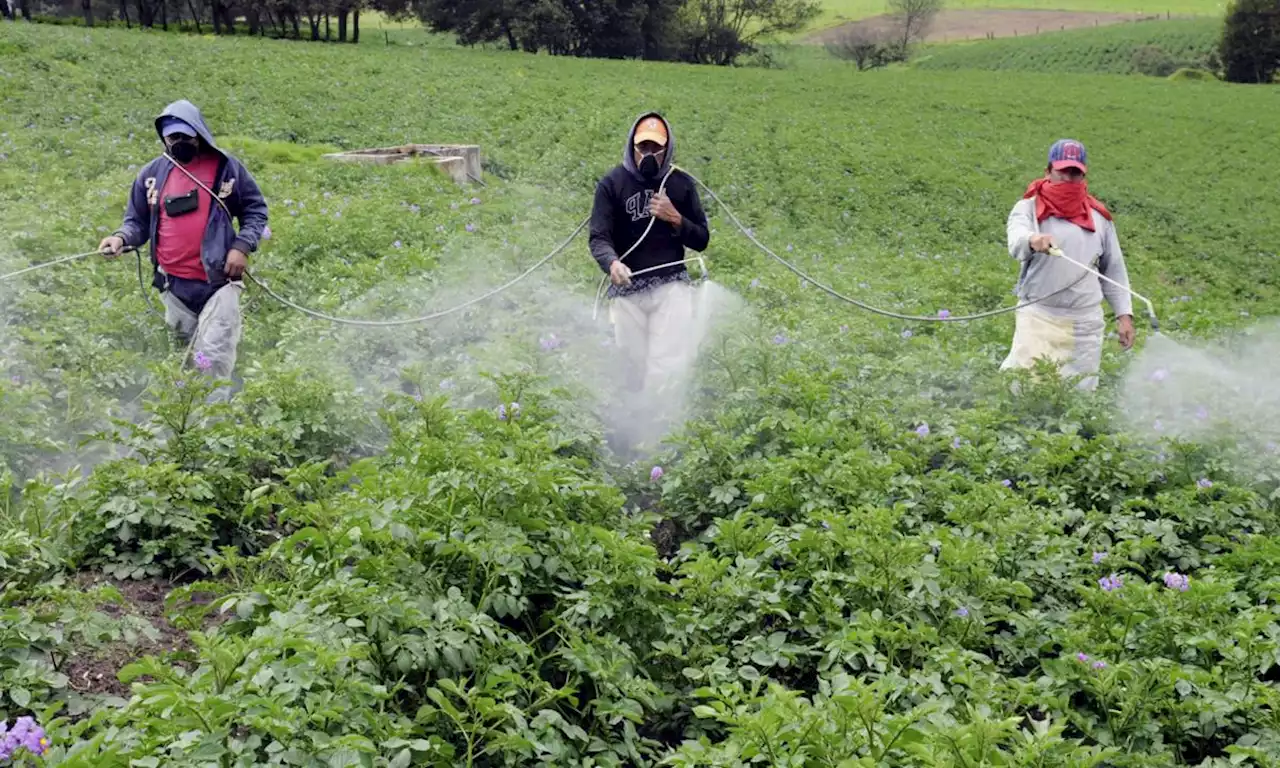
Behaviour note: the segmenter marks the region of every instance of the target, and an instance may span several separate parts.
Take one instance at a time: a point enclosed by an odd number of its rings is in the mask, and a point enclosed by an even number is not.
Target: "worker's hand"
[[[237,280],[241,278],[247,267],[247,256],[241,251],[234,248],[228,251],[226,265],[224,270],[227,278],[231,280]]]
[[[1118,339],[1123,349],[1127,350],[1133,347],[1136,335],[1133,319],[1131,315],[1122,315],[1117,320],[1117,331]]]
[[[682,223],[682,216],[672,203],[664,191],[659,193],[651,200],[650,207],[650,211],[653,216],[678,228]]]
[[[124,247],[124,239],[116,235],[106,237],[102,240],[99,246],[99,250],[106,258],[113,258],[119,255]]]
[[[1037,234],[1031,236],[1029,240],[1030,249],[1034,252],[1047,252],[1056,245],[1052,236],[1048,234]]]
[[[617,260],[611,265],[609,275],[613,284],[620,287],[630,285],[632,271],[621,260]]]

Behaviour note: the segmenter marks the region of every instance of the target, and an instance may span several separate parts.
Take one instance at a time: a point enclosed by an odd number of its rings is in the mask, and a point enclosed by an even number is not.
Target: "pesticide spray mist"
[[[1154,336],[1130,366],[1120,394],[1121,417],[1129,431],[1151,441],[1168,438],[1197,442],[1226,441],[1253,455],[1274,453],[1280,440],[1280,387],[1275,383],[1280,376],[1280,323],[1254,328],[1221,342],[1180,343],[1163,336]]]
[[[573,249],[503,293],[458,312],[426,323],[380,328],[325,325],[303,318],[284,344],[287,362],[348,383],[372,408],[392,391],[424,398],[444,395],[455,408],[508,408],[490,377],[525,373],[539,378],[551,392],[561,423],[567,432],[594,425],[607,435],[612,446],[634,459],[656,446],[657,440],[689,415],[691,385],[697,378],[698,349],[728,322],[741,316],[742,301],[731,292],[709,281],[697,287],[696,313],[692,327],[680,329],[683,367],[672,377],[679,381],[659,396],[626,391],[624,352],[617,347],[606,311],[592,319],[593,282],[584,282],[582,264],[573,264]],[[539,254],[511,244],[501,253],[460,239],[447,245],[439,266],[417,277],[382,282],[358,298],[346,300],[338,312],[344,316],[370,319],[414,316],[461,304],[519,273]],[[549,242],[552,237],[519,236],[523,242]]]

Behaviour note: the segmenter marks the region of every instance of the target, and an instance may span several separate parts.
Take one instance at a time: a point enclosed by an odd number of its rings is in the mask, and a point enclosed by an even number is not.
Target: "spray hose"
[[[97,255],[101,255],[101,251],[95,250],[89,252],[62,257],[51,261],[38,264],[6,274],[0,275],[0,283],[4,281],[47,268],[49,268],[73,261],[78,260]],[[135,249],[127,248],[122,251],[122,253]]]
[[[1040,303],[1071,289],[1091,274],[1126,291],[1145,304],[1153,331],[1159,333],[1159,325],[1153,304],[1149,299],[1092,268],[1066,256],[1058,248],[1050,249],[1053,256],[1064,258],[1086,272],[1077,280],[1063,288],[1041,297],[998,309],[966,315],[930,316],[904,314],[872,306],[844,294],[817,280],[758,240],[750,228],[746,227],[728,205],[702,180],[683,168],[672,164],[660,182],[657,194],[662,194],[672,172],[679,169],[715,201],[738,230],[757,248],[796,275],[836,299],[877,315],[910,322],[962,322],[993,317],[1013,312]],[[393,327],[426,322],[444,317],[479,303],[507,290],[526,278],[567,248],[590,222],[587,216],[563,242],[516,277],[489,291],[453,307],[421,316],[392,320],[365,320],[333,316],[298,304],[280,295],[246,269],[245,276],[274,300],[287,307],[310,317],[340,324],[364,327]],[[99,254],[100,250],[61,258],[0,276],[0,282],[38,270]],[[702,267],[702,277],[706,278],[706,266],[700,256],[634,271],[633,276],[683,264],[698,262]],[[634,252],[648,236],[657,219],[652,215],[641,237],[617,259],[623,261]],[[177,168],[203,189],[231,215],[223,202],[179,163],[169,158]],[[606,273],[597,289],[592,313],[595,319],[609,277]],[[122,251],[138,250],[131,246]]]
[[[1149,321],[1154,333],[1160,333],[1159,322],[1153,304],[1149,299],[1126,286],[1105,275],[1089,266],[1081,263],[1065,255],[1057,246],[1050,248],[1049,253],[1055,257],[1062,258],[1086,271],[1111,284],[1126,291],[1132,296],[1145,304],[1147,308]]]

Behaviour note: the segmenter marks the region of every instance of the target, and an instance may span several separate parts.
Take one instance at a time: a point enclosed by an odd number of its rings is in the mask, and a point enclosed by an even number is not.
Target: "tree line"
[[[79,18],[88,26],[105,22],[168,30],[172,26],[217,34],[246,34],[319,41],[358,42],[360,11],[374,10],[394,19],[418,19],[430,30],[453,34],[461,45],[495,44],[519,51],[602,58],[634,58],[728,65],[757,50],[758,41],[772,34],[802,31],[820,12],[820,0],[0,0],[5,16]]]
[[[0,0],[0,12],[10,20],[79,19],[87,26],[105,23],[125,25],[130,28],[190,29],[200,33],[210,32],[220,35],[243,35],[359,43],[360,10],[375,10],[404,15],[409,12],[405,0],[277,0]]]

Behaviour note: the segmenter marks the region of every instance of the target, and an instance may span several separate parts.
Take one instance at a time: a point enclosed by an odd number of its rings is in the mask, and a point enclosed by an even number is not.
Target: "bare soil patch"
[[[131,616],[146,621],[155,630],[156,638],[139,635],[134,642],[121,641],[100,647],[78,649],[66,660],[62,670],[69,680],[68,686],[82,694],[97,694],[127,698],[130,694],[129,687],[118,680],[118,673],[122,668],[148,655],[158,655],[177,652],[193,652],[194,648],[187,631],[174,626],[165,615],[165,599],[172,590],[180,586],[165,579],[122,580],[106,577],[99,573],[82,573],[77,576],[76,582],[86,590],[107,584],[119,590],[124,600],[123,604],[111,601],[104,602],[97,607],[100,611],[115,618]],[[206,620],[206,628],[218,621],[211,615]],[[207,600],[208,596],[195,595],[198,600]]]
[[[937,16],[926,38],[926,42],[950,42],[1000,37],[1023,36],[1073,29],[1139,21],[1155,17],[1137,13],[1112,13],[1021,9],[986,9],[964,10],[942,10]],[[843,24],[814,34],[805,40],[810,43],[823,44],[836,40],[849,31],[885,33],[896,27],[891,16],[883,15]]]

